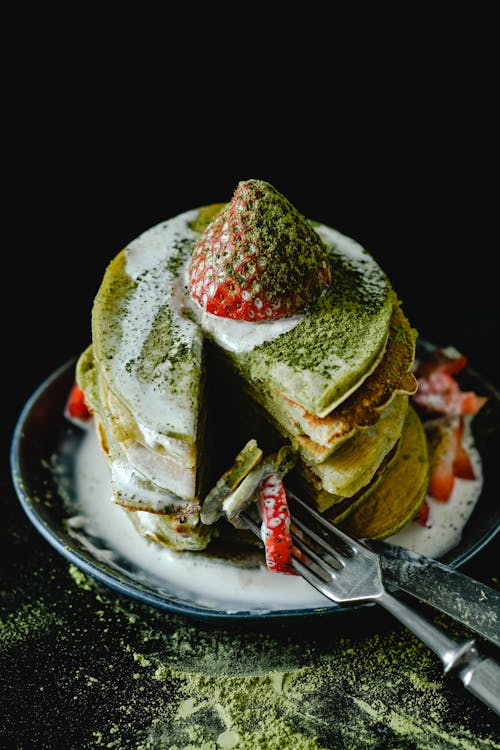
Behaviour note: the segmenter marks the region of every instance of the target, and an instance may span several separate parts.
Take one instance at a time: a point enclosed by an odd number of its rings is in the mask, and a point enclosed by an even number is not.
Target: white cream
[[[189,296],[187,302],[204,332],[212,338],[214,342],[226,351],[237,354],[248,352],[267,341],[272,340],[280,335],[293,329],[302,319],[303,315],[299,315],[272,321],[260,321],[256,322],[233,320],[205,312],[197,302]]]
[[[146,446],[156,452],[164,454],[180,461],[183,465],[191,467],[195,465],[193,446],[184,441],[164,436],[141,425],[140,430]]]
[[[135,577],[161,590],[181,597],[194,605],[202,605],[226,612],[250,611],[255,612],[325,607],[332,604],[300,577],[270,572],[265,567],[245,569],[232,565],[208,560],[202,553],[176,553],[140,536],[123,509],[110,501],[110,487],[109,470],[100,450],[93,430],[87,430],[75,460],[75,477],[78,505],[69,524],[73,534],[88,547],[96,558],[120,569],[120,558],[126,561],[134,570]],[[414,522],[389,540],[433,558],[441,557],[460,540],[463,527],[474,508],[482,488],[482,478],[480,458],[472,443],[470,431],[466,430],[464,440],[476,473],[476,480],[457,480],[449,503],[437,503],[431,500],[431,528],[424,528]],[[98,545],[94,538],[102,540]]]
[[[123,451],[130,464],[141,474],[158,487],[165,488],[181,498],[189,500],[195,496],[196,488],[196,471],[194,467],[187,467],[176,461],[148,449],[135,441],[123,447]]]
[[[462,443],[470,458],[475,476],[475,480],[468,480],[456,478],[452,494],[448,502],[440,502],[428,496],[429,513],[428,526],[424,527],[416,523],[412,523],[390,539],[393,543],[432,558],[437,558],[441,557],[460,542],[463,528],[473,511],[482,488],[483,482],[482,465],[479,453],[475,447],[471,429],[472,416],[468,415],[464,419],[464,432],[462,438]]]
[[[193,300],[193,308],[195,304],[199,308],[196,312],[199,317],[200,323],[204,331],[220,346],[227,351],[238,354],[248,352],[267,341],[272,340],[295,327],[303,316],[298,315],[290,318],[279,319],[275,321],[264,321],[254,322],[233,320],[207,313]]]
[[[328,606],[329,602],[300,577],[272,573],[266,567],[246,569],[231,565],[209,561],[202,553],[176,553],[142,537],[127,516],[127,511],[110,501],[110,484],[108,467],[98,446],[94,431],[87,430],[75,460],[75,482],[78,507],[70,509],[76,513],[68,524],[72,533],[97,559],[123,570],[118,559],[123,559],[133,568],[137,579],[199,605],[229,612],[250,610],[261,611]],[[102,541],[97,544],[95,537]]]
[[[174,294],[174,282],[178,274],[169,268],[169,263],[175,258],[180,243],[196,236],[187,223],[197,217],[197,210],[189,211],[149,229],[129,244],[125,251],[127,273],[138,285],[123,301],[123,308],[107,331],[101,331],[105,349],[114,352],[113,360],[99,362],[112,390],[124,400],[143,432],[149,431],[169,436],[184,435],[195,442],[198,412],[196,406],[186,394],[198,392],[201,374],[202,334],[198,325],[184,315]],[[149,379],[138,375],[138,366],[151,364],[144,358],[144,345],[150,335],[154,336],[159,318],[170,315],[172,328],[175,332],[175,349],[187,352],[181,367],[177,361],[175,379],[171,373],[168,352],[159,352]]]

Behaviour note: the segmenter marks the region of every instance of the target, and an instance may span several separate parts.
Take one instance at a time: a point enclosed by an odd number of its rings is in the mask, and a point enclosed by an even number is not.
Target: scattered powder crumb
[[[71,577],[79,588],[86,590],[91,590],[91,585],[88,577],[78,567],[73,564],[69,564],[69,573]]]
[[[191,747],[236,748],[240,750],[308,750],[374,747],[400,747],[397,738],[411,741],[415,748],[433,750],[461,747],[465,750],[499,747],[492,741],[476,739],[468,730],[453,723],[446,729],[449,700],[437,681],[426,676],[427,669],[433,675],[432,657],[426,658],[426,650],[409,635],[391,634],[386,636],[374,636],[355,649],[349,647],[351,640],[343,638],[329,655],[317,658],[311,650],[308,655],[313,664],[287,673],[271,671],[266,674],[233,676],[229,674],[218,676],[196,673],[189,674],[170,669],[164,664],[158,665],[152,676],[157,680],[176,679],[181,685],[181,698],[176,713],[153,726],[145,742],[145,748],[167,747],[171,750],[186,750]],[[204,744],[190,745],[190,732],[194,729]],[[381,744],[383,736],[387,742],[391,737],[395,744]]]
[[[9,615],[4,619],[0,621],[0,651],[4,651],[18,643],[35,637],[39,633],[43,631],[48,631],[53,627],[58,624],[58,619],[56,615],[48,610],[42,602],[35,603],[37,604],[29,603],[20,606],[18,610],[14,613]]]
[[[151,665],[151,661],[147,658],[141,654],[137,653],[133,654],[134,661],[138,662],[141,666],[146,667]]]

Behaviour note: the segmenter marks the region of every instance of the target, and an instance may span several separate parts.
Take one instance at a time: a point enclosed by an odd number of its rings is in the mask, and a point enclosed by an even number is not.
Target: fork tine
[[[357,552],[361,550],[362,546],[354,539],[339,529],[326,519],[313,508],[300,499],[294,492],[287,488],[287,496],[300,506],[307,513],[311,516],[330,533],[339,539],[353,552]],[[297,518],[292,518],[293,522],[297,524]],[[307,533],[311,534],[311,531],[307,529]]]
[[[292,555],[292,565],[297,572],[305,578],[308,582],[319,590],[326,596],[328,596],[328,591],[325,585],[333,580],[335,576],[334,570],[320,557],[301,539],[294,534],[294,544],[297,549],[305,554],[305,558],[299,558],[296,553]],[[246,511],[240,511],[239,516],[253,533],[261,539],[261,530],[259,526]],[[313,568],[314,565],[321,570],[319,572]]]
[[[261,538],[261,531],[259,525],[255,523],[251,516],[245,511],[240,511],[238,515],[245,522],[248,527],[257,537]]]
[[[294,557],[292,563],[294,568],[304,579],[325,596],[334,601],[340,602],[340,599],[336,597],[334,592],[329,584],[333,575],[333,571],[330,571],[329,579],[324,579],[313,570],[308,565]]]
[[[344,564],[331,545],[324,539],[311,529],[306,526],[300,519],[295,516],[291,516],[292,523],[291,526],[292,536],[295,546],[315,561],[319,565],[323,568],[325,567],[325,561],[310,547],[306,543],[303,538],[295,532],[294,527],[299,529],[317,544],[322,547],[332,560],[332,562],[338,570],[344,567]]]
[[[296,549],[305,554],[307,559],[297,558],[297,555],[292,554],[295,558],[299,560],[302,564],[306,564],[309,569],[312,569],[311,563],[313,563],[328,575],[326,580],[332,580],[335,576],[333,566],[316,553],[313,549],[306,544],[302,538],[292,533],[292,538]],[[341,566],[340,560],[337,569],[338,571]],[[307,532],[310,534],[313,532]]]

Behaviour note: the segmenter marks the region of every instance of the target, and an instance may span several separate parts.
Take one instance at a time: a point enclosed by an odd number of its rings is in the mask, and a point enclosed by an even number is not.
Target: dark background
[[[91,303],[108,261],[129,241],[155,223],[197,205],[228,200],[240,179],[261,178],[270,181],[305,214],[354,237],[375,255],[401,297],[410,320],[423,337],[441,345],[453,344],[469,357],[469,363],[498,385],[497,365],[500,336],[498,253],[498,143],[496,25],[485,10],[383,12],[378,6],[356,15],[288,10],[287,18],[271,18],[261,7],[245,13],[244,23],[227,16],[229,34],[215,12],[178,7],[175,20],[122,12],[118,18],[86,16],[58,25],[45,10],[41,18],[6,19],[3,101],[2,175],[5,189],[3,232],[3,343],[4,375],[15,382],[18,407],[45,376],[89,343]]]
[[[89,343],[91,305],[107,263],[128,242],[155,223],[195,206],[229,200],[239,180],[254,177],[270,181],[305,214],[352,236],[373,253],[390,278],[411,321],[423,337],[441,345],[452,344],[469,357],[469,363],[498,385],[497,361],[500,336],[495,182],[490,182],[493,162],[477,132],[469,132],[453,108],[436,113],[428,102],[425,118],[420,108],[418,112],[403,110],[398,118],[374,128],[368,116],[347,135],[347,125],[298,134],[286,130],[267,133],[261,148],[251,141],[248,149],[221,141],[200,148],[196,134],[177,140],[166,132],[164,139],[147,144],[117,137],[110,143],[86,140],[84,129],[43,138],[38,132],[30,141],[17,140],[8,156],[8,188],[3,278],[5,310],[3,331],[4,373],[15,381],[20,404],[46,375]]]

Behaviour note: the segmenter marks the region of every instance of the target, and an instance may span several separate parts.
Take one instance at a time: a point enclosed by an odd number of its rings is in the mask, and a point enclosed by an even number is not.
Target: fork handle
[[[500,666],[494,659],[482,656],[476,649],[474,639],[460,642],[454,640],[421,615],[415,610],[385,591],[375,601],[391,613],[435,653],[439,656],[444,667],[444,674],[454,670],[458,670],[458,675],[464,686],[493,711],[500,715]]]

